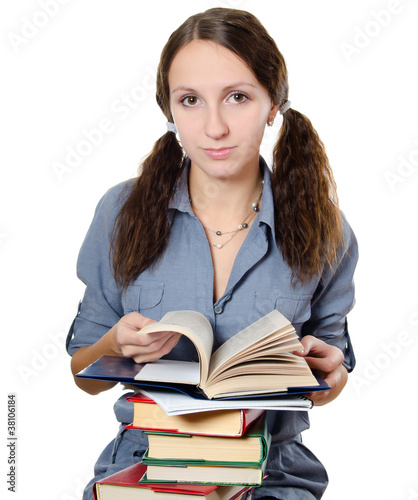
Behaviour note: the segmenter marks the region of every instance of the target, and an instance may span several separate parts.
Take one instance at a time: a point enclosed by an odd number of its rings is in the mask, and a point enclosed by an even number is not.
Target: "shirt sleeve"
[[[66,344],[67,352],[71,355],[81,347],[95,343],[113,326],[119,321],[123,314],[123,308],[121,302],[121,295],[112,273],[110,261],[110,243],[115,219],[119,211],[129,187],[129,181],[111,188],[102,198],[98,204],[91,224],[80,250],[77,262],[77,275],[86,286],[83,298],[78,307],[78,311],[68,333]]]
[[[353,277],[358,259],[358,245],[354,233],[343,215],[343,243],[338,254],[336,262],[333,267],[327,267],[311,301],[311,318],[303,325],[302,335],[312,335],[324,341],[341,349],[344,355],[344,365],[350,373],[356,364],[355,357],[348,330],[347,315],[355,304],[354,294],[355,290]]]

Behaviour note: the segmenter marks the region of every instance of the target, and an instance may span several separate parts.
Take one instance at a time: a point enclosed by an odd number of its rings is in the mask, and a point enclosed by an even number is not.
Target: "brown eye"
[[[188,95],[190,96],[186,96],[180,100],[183,105],[191,107],[196,105],[197,103],[198,105],[199,100],[196,96],[192,95]]]
[[[236,103],[238,104],[243,103],[248,100],[248,96],[243,93],[239,92],[235,92],[230,95],[228,99],[229,102]]]

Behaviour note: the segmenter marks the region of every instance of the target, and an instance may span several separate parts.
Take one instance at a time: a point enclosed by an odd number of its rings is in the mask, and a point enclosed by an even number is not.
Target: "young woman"
[[[72,356],[73,375],[102,355],[126,356],[143,363],[165,356],[177,359],[196,359],[196,352],[188,340],[171,332],[133,337],[143,327],[171,310],[188,309],[198,310],[209,318],[215,333],[215,348],[246,326],[276,308],[292,322],[303,341],[304,351],[299,353],[326,379],[332,390],[312,395],[315,404],[326,404],[340,393],[355,362],[347,329],[346,316],[354,304],[353,275],[357,259],[356,239],[338,208],[334,182],[324,147],[307,117],[289,107],[286,63],[271,37],[255,17],[244,11],[216,8],[191,17],[172,34],[162,52],[157,79],[157,101],[167,119],[168,130],[157,142],[141,167],[139,177],[110,189],[100,202],[79,255],[78,275],[86,284],[86,291],[68,338],[68,351]],[[320,498],[327,485],[327,474],[318,459],[301,443],[301,432],[309,426],[306,412],[269,412],[268,420],[273,439],[267,467],[268,478],[253,492],[253,498],[302,499]],[[92,498],[91,483],[139,461],[147,446],[146,437],[138,431],[125,430],[123,426],[132,421],[133,409],[123,395],[115,405],[115,413],[122,426],[116,438],[104,449],[95,467],[95,477],[85,490],[84,500]],[[283,123],[274,149],[272,172],[258,154],[265,127],[272,125],[277,114],[283,114]],[[75,379],[78,386],[92,395],[110,388],[115,384]]]

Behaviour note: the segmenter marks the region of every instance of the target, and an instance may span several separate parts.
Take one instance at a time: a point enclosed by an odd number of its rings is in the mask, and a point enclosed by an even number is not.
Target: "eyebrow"
[[[243,86],[247,86],[255,88],[257,87],[253,84],[248,82],[242,81],[240,81],[233,84],[227,86],[222,89],[222,92],[226,92],[232,90],[236,90]],[[192,92],[197,93],[196,89],[194,89],[190,87],[183,86],[179,86],[177,87],[171,91],[171,94],[173,94],[180,91],[187,92]]]

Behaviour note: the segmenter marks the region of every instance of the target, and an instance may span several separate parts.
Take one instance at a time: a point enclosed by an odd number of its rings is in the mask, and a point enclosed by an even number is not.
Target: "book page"
[[[230,397],[241,396],[252,394],[259,394],[261,390],[265,396],[270,392],[275,393],[281,391],[286,392],[289,387],[314,387],[319,385],[312,373],[303,375],[289,374],[283,374],[259,373],[255,376],[251,374],[237,375],[234,377],[215,382],[204,390],[208,398]]]
[[[135,376],[135,380],[159,382],[181,383],[185,384],[196,385],[200,384],[200,364],[192,361],[187,361],[164,359],[160,359],[153,362],[145,363]]]
[[[168,415],[179,415],[209,411],[233,409],[241,409],[244,405],[246,409],[255,408],[281,410],[303,410],[310,409],[312,405],[311,401],[307,398],[301,395],[290,395],[269,397],[261,396],[254,398],[245,399],[245,403],[242,399],[221,400],[199,399],[195,399],[185,394],[176,391],[150,388],[145,389],[141,388],[140,392],[146,395],[156,402],[161,409]]]
[[[162,319],[158,322],[143,328],[135,335],[140,335],[146,333],[166,331],[173,331],[178,332],[188,337],[194,344],[198,352],[200,363],[200,383],[204,382],[208,377],[209,362],[211,355],[213,343],[213,332],[209,320],[201,313],[194,311],[186,311],[172,311],[165,314]],[[152,365],[152,363],[148,363],[147,366]]]
[[[237,353],[229,358],[222,364],[215,369],[211,370],[208,379],[208,383],[219,377],[220,374],[228,370],[232,367],[238,364],[242,364],[256,360],[262,360],[272,358],[285,353],[289,354],[290,353],[301,348],[300,342],[296,337],[294,332],[291,332],[289,339],[289,334],[281,335],[278,343],[277,339],[277,335],[269,336],[267,342],[264,340],[257,342],[252,346]],[[305,366],[307,362],[302,358],[297,358],[302,360],[302,365]],[[271,342],[271,337],[273,337],[273,342]]]
[[[289,328],[294,330],[289,321],[280,313],[276,310],[273,311],[247,327],[228,340],[218,348],[212,356],[209,368],[209,374],[216,370],[229,359],[263,339],[283,329],[283,333],[289,333]]]
[[[302,358],[295,359],[289,358],[285,358],[281,356],[277,356],[271,359],[266,359],[237,364],[227,370],[220,373],[216,378],[214,382],[216,384],[222,380],[231,379],[234,383],[235,377],[243,375],[253,376],[264,375],[269,375],[273,376],[278,375],[285,375],[306,376],[311,377],[311,383],[308,385],[315,385],[316,381],[307,364]],[[211,382],[210,378],[208,386],[211,387]]]

